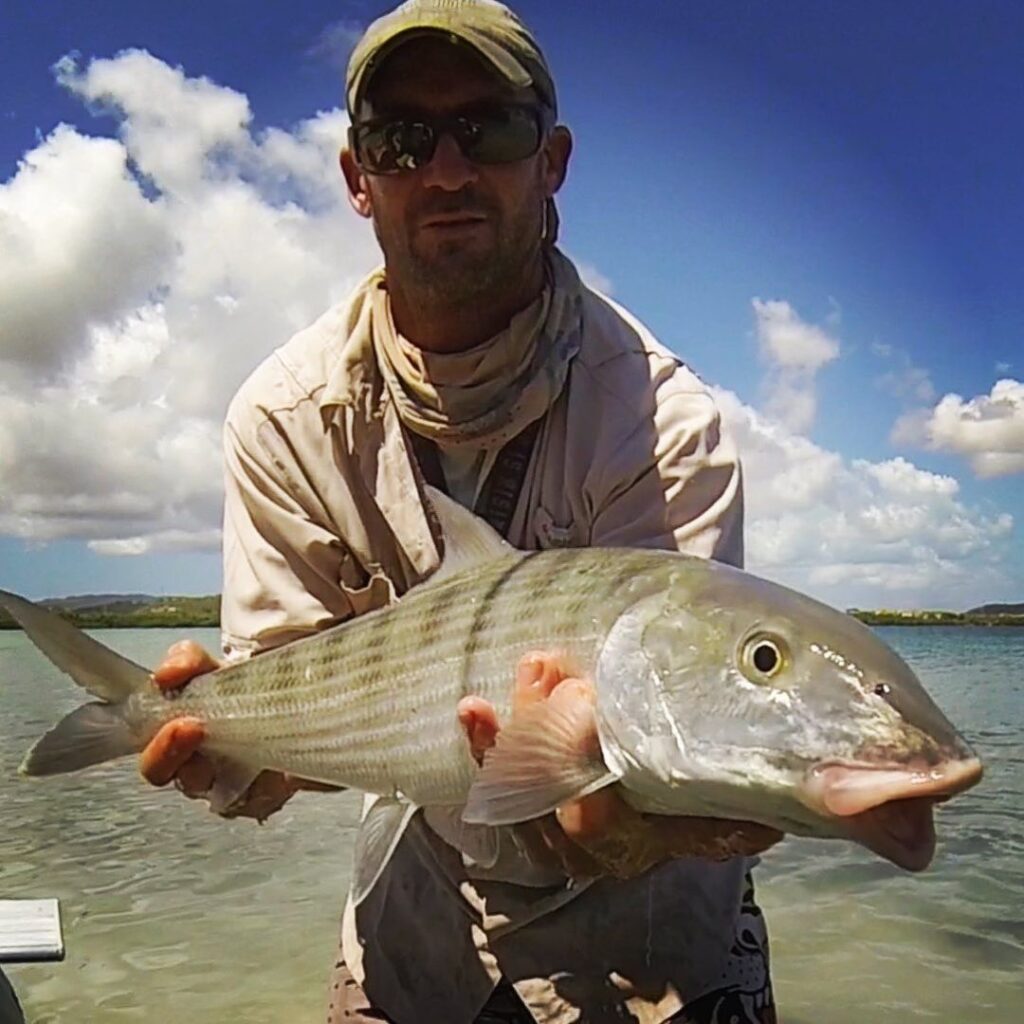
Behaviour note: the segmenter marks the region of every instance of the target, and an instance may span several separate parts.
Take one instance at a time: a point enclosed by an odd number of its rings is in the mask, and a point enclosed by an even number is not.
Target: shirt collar
[[[351,407],[360,412],[368,420],[378,414],[383,398],[383,380],[377,366],[372,337],[372,289],[384,286],[383,267],[378,267],[355,290],[345,326],[346,333],[319,400],[319,408],[325,423],[335,415],[338,407]]]

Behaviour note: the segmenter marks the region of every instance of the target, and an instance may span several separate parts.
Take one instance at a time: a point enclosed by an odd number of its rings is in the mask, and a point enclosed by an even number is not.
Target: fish
[[[672,551],[636,548],[516,550],[482,520],[433,488],[427,490],[445,542],[440,569],[393,603],[305,638],[199,676],[173,696],[159,690],[147,669],[123,657],[53,613],[3,590],[0,603],[51,661],[97,699],[72,711],[30,748],[19,770],[30,777],[69,772],[139,752],[165,723],[186,715],[204,722],[203,750],[217,765],[211,807],[223,811],[264,768],[376,795],[357,839],[352,894],[358,904],[371,890],[412,817],[420,808],[448,826],[436,830],[479,866],[494,864],[509,829],[611,784],[641,813],[750,820],[793,835],[852,840],[909,872],[925,869],[936,851],[933,806],[977,784],[984,772],[979,758],[928,695],[910,667],[864,624],[799,592],[724,564]],[[512,717],[513,669],[520,657],[537,650],[557,651],[576,676],[593,682],[594,700],[540,701]],[[468,694],[488,699],[506,725],[479,766],[457,720],[456,704]],[[580,744],[580,734],[596,734],[598,743]]]

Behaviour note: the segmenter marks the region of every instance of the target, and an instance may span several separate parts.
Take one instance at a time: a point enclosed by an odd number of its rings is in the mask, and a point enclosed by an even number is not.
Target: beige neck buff
[[[481,344],[461,353],[424,352],[395,331],[383,271],[371,281],[373,347],[386,385],[403,423],[412,431],[449,447],[499,448],[546,412],[563,388],[571,361],[579,349],[581,329],[581,282],[571,262],[555,249],[551,251],[548,266],[548,285],[536,301],[516,315],[505,330]]]

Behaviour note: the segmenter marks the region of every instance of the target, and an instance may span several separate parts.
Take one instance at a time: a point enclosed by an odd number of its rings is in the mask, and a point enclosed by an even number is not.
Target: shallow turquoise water
[[[62,964],[13,967],[8,970],[32,1022],[167,1020],[203,1024],[242,1020],[255,1024],[312,1024],[323,1019],[325,986],[347,874],[357,803],[353,795],[302,794],[266,826],[219,820],[199,805],[143,784],[130,763],[107,765],[78,776],[28,782],[15,776],[16,765],[29,743],[80,700],[75,688],[38,656],[20,633],[0,631],[0,897],[58,896],[62,901],[68,957]],[[928,873],[912,877],[847,844],[789,840],[768,854],[760,870],[759,895],[770,921],[778,999],[786,1024],[855,1024],[912,1019],[1017,1024],[1024,981],[1024,718],[1024,630],[894,629],[879,630],[912,664],[938,702],[976,747],[988,766],[984,784],[939,811],[940,852]],[[125,630],[102,633],[101,639],[142,663],[154,663],[179,632]],[[196,631],[195,638],[215,648],[214,631]]]

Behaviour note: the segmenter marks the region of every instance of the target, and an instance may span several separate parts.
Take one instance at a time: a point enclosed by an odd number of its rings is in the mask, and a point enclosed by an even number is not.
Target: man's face
[[[391,280],[447,304],[515,289],[534,264],[540,251],[545,202],[562,181],[569,148],[545,138],[536,154],[509,164],[477,164],[465,157],[452,135],[442,134],[431,161],[418,169],[384,176],[365,173],[348,161],[346,175],[356,208],[371,216]],[[531,92],[517,92],[493,73],[467,47],[423,36],[399,47],[373,76],[367,101],[356,115],[357,122],[399,115],[426,117],[475,112],[492,103],[536,102]]]

